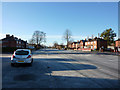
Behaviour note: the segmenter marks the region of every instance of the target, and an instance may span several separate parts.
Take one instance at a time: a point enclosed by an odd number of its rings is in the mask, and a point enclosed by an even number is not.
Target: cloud
[[[52,39],[56,38],[60,39],[61,38],[62,40],[63,36],[64,35],[48,35],[50,36],[46,36],[46,38],[52,38],[50,39],[54,38]],[[85,39],[87,37],[85,36],[72,36],[73,39]]]
[[[114,40],[117,40],[118,38],[119,37],[114,37]]]
[[[78,40],[84,39],[87,37],[85,36],[72,36],[73,39],[80,39]]]
[[[52,38],[50,39],[54,38],[52,39],[56,38],[60,38],[59,39],[63,37],[62,35],[49,35],[45,37],[48,38]]]
[[[6,34],[4,34],[0,33],[0,39],[7,37],[6,36]]]

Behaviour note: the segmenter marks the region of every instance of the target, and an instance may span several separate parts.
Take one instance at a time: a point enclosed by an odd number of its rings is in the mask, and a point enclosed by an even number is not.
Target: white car
[[[19,63],[30,63],[28,64],[32,65],[33,61],[32,55],[30,50],[28,49],[16,49],[18,50],[14,51],[14,53],[11,57],[11,66],[14,66],[14,64]]]

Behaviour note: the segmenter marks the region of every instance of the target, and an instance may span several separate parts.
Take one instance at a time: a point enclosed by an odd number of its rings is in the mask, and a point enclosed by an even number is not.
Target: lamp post
[[[44,49],[45,47],[46,39],[45,36],[46,38],[46,33],[44,33]]]

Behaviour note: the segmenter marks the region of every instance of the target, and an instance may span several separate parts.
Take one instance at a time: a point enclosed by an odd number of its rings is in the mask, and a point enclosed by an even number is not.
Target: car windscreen
[[[15,54],[18,55],[28,55],[30,53],[27,51],[16,51]]]

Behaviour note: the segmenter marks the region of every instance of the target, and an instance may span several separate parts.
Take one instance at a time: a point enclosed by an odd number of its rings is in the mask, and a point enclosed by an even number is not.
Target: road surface
[[[85,53],[81,52],[77,52],[70,50],[62,50],[48,49],[44,49],[42,50],[38,50],[33,52],[33,55],[34,61],[32,66],[24,65],[18,65],[14,67],[11,67],[10,62],[10,58],[11,54],[3,54],[1,58],[2,58],[2,88],[117,88],[119,87],[118,76],[118,57],[120,57],[115,55],[97,54]]]

